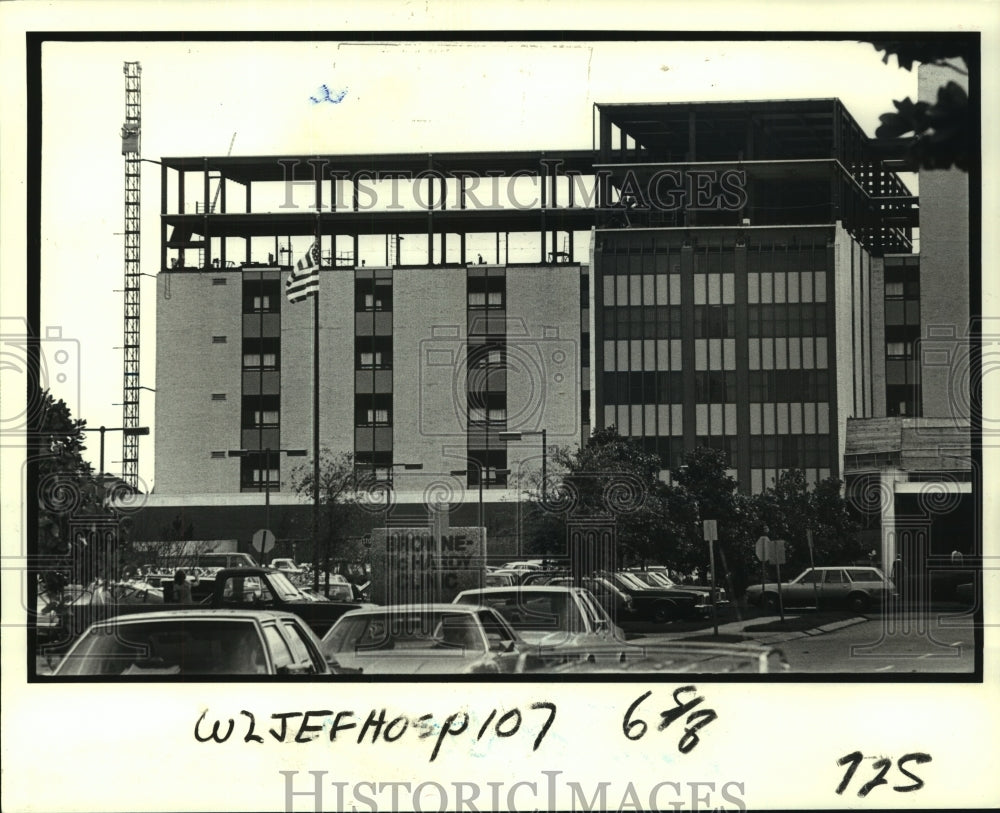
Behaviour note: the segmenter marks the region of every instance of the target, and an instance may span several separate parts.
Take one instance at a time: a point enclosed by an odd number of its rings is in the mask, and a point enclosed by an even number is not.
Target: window
[[[243,313],[279,313],[281,300],[280,279],[265,279],[245,278],[243,284]]]
[[[253,492],[268,491],[277,491],[280,486],[279,454],[272,452],[269,458],[266,452],[255,452],[244,455],[240,460],[241,470],[241,490]]]
[[[469,309],[503,309],[505,302],[505,277],[501,275],[492,275],[490,276],[469,276],[467,282],[467,301]]]
[[[885,287],[885,298],[896,297],[904,297],[904,283],[900,281],[898,282],[886,282]]]
[[[366,424],[382,425],[386,425],[390,423],[390,411],[385,408],[371,408],[366,411]]]
[[[273,625],[268,625],[264,627],[264,634],[273,658],[275,669],[278,670],[291,666],[293,662],[292,656],[287,644],[276,627]]]
[[[907,358],[911,356],[912,352],[912,344],[909,342],[889,342],[887,345],[887,355],[891,357],[903,357]]]
[[[266,410],[262,411],[258,410],[253,413],[254,426],[271,426],[279,424],[279,414],[278,410]]]
[[[273,370],[279,368],[279,338],[244,338],[243,345],[243,369],[262,369]]]
[[[254,368],[275,369],[277,366],[277,353],[244,353],[243,360],[243,364],[244,368]]]
[[[392,424],[392,394],[384,394],[368,395],[364,394],[356,396],[356,425],[363,427],[387,426]]]
[[[825,574],[825,582],[828,584],[841,584],[845,582],[844,572],[838,569],[836,570],[828,570]]]
[[[392,369],[392,336],[360,336],[355,338],[356,362],[356,369],[362,370],[379,369]]]
[[[370,272],[360,272],[366,275],[355,279],[355,298],[356,310],[360,312],[385,311],[392,311],[392,292],[391,279],[377,279],[370,276]]]
[[[227,337],[223,335],[221,336],[213,336],[212,339],[213,343],[220,344],[227,343]]]

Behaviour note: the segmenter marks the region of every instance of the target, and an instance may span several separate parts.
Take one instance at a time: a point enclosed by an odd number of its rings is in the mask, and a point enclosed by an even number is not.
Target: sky
[[[52,391],[91,426],[122,426],[123,242],[123,171],[119,132],[124,119],[124,61],[142,62],[142,157],[224,155],[232,145],[233,155],[281,155],[591,147],[592,103],[839,97],[869,136],[894,99],[916,96],[916,74],[884,63],[872,45],[850,41],[420,43],[392,42],[298,43],[243,42],[97,43],[46,42],[43,49],[43,179],[41,327],[58,327],[71,352],[78,352],[79,381],[51,382]],[[155,283],[159,254],[159,167],[144,162],[142,181],[142,272],[141,315],[141,385],[155,388]],[[153,486],[154,435],[140,439],[140,485]],[[106,469],[120,473],[121,436],[107,435]],[[155,431],[153,393],[142,390],[139,422]],[[314,103],[322,85],[344,98],[338,103]],[[99,447],[94,433],[87,452],[96,466]]]

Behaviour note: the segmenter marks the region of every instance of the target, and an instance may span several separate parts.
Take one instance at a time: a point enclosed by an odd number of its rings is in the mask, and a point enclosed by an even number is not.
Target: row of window
[[[673,306],[604,308],[603,323],[604,335],[606,339],[673,338],[678,339],[682,337],[682,318],[680,305]]]
[[[783,435],[751,436],[750,443],[751,466],[769,468],[816,468],[830,465],[830,436],[826,434],[818,435]]]
[[[748,375],[749,385],[749,401],[756,402],[790,403],[795,402],[826,402],[829,396],[829,375],[826,370],[790,369],[788,370],[760,370],[750,371]]]
[[[748,336],[753,337],[779,337],[809,335],[814,336],[826,336],[828,332],[827,319],[827,305],[817,304],[786,304],[752,305],[748,306]]]

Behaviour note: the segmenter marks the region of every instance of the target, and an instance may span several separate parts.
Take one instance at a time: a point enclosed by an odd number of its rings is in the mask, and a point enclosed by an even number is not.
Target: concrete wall
[[[242,272],[219,270],[204,273],[162,273],[157,277],[156,320],[157,350],[155,412],[156,417],[154,486],[157,493],[176,494],[239,492],[239,458],[212,459],[211,452],[240,448],[240,434],[242,347]],[[225,336],[225,343],[213,343],[213,336]],[[224,395],[226,400],[213,400],[213,394]],[[212,284],[215,279],[225,279],[227,284]]]
[[[422,496],[424,487],[447,476],[449,470],[466,468],[466,321],[467,289],[465,268],[423,268],[395,269],[393,276],[393,384],[394,398],[393,455],[395,461],[403,463],[421,462],[425,469],[420,472],[396,471],[393,476],[397,491],[412,490],[417,500]]]
[[[968,418],[968,359],[964,341],[969,328],[969,227],[968,174],[956,169],[946,170],[926,170],[920,172],[920,217],[921,385],[924,416]],[[934,102],[939,86],[950,80],[967,87],[967,79],[953,70],[923,64],[919,69],[919,99]],[[953,372],[959,372],[957,383]]]
[[[327,269],[320,272],[320,389],[320,447],[328,447],[334,454],[354,450],[354,269]],[[309,450],[309,457],[282,461],[281,470],[282,490],[287,487],[290,473],[299,463],[310,464],[313,445],[312,418],[313,388],[313,299],[309,298],[299,303],[282,302],[281,369],[281,444],[283,448]],[[282,293],[288,275],[282,273]]]
[[[884,326],[873,331],[871,324],[871,312],[883,309],[882,297],[874,298],[879,286],[872,282],[872,257],[838,224],[835,238],[833,279],[834,313],[836,334],[832,342],[829,363],[835,366],[837,402],[836,421],[831,414],[831,435],[835,435],[839,460],[843,461],[846,439],[846,422],[849,417],[860,418],[875,415],[875,403],[881,399],[884,414],[885,387],[883,371],[881,380],[875,380],[874,355],[884,353]]]

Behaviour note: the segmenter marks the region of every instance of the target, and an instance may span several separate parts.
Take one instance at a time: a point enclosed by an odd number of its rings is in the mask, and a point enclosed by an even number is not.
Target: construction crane
[[[125,158],[124,275],[123,432],[122,479],[134,488],[138,488],[138,438],[139,414],[140,330],[140,141],[141,98],[140,89],[141,66],[139,62],[124,62],[126,96],[125,121],[121,131],[122,153]]]

